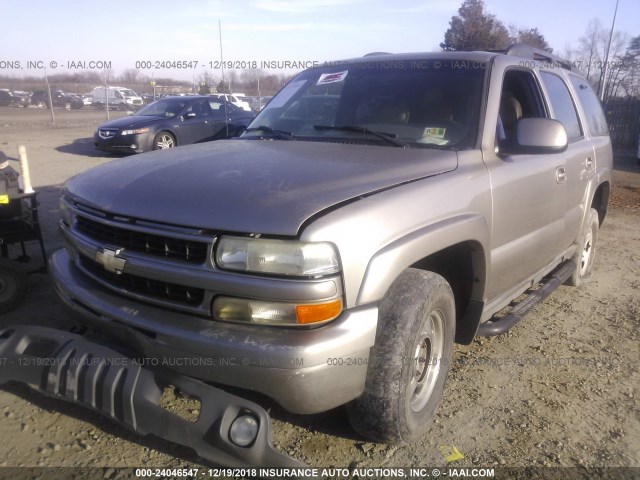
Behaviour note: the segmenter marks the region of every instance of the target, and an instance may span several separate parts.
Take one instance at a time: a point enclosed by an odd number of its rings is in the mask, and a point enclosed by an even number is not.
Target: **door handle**
[[[594,163],[594,161],[592,157],[587,157],[585,161],[585,165],[586,169],[590,170],[593,169]]]
[[[564,183],[566,180],[566,169],[563,167],[557,167],[556,170],[556,182],[560,184],[560,183]]]

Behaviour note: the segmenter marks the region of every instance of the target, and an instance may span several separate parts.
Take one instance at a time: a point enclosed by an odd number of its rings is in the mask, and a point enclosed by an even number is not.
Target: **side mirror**
[[[563,152],[567,149],[568,143],[568,137],[565,129],[562,123],[556,120],[544,118],[520,118],[516,124],[516,136],[515,141],[500,147],[500,153],[509,155],[516,154],[550,154]]]

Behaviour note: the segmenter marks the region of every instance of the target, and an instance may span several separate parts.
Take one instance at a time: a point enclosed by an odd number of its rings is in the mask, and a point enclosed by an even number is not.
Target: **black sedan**
[[[51,92],[51,101],[54,107],[62,107],[67,110],[76,109],[81,109],[84,105],[82,99],[77,97],[76,96],[62,91],[57,90]],[[31,104],[39,108],[50,108],[49,93],[46,91],[42,90],[33,92],[31,99]]]
[[[131,116],[121,118],[100,125],[94,135],[94,143],[96,148],[104,151],[138,153],[153,150],[172,148],[177,146],[233,137],[239,135],[253,119],[253,115],[221,99],[202,96],[181,96],[164,98],[144,107]]]
[[[0,90],[0,106],[21,107],[28,107],[29,103],[29,96],[22,96],[8,90]]]

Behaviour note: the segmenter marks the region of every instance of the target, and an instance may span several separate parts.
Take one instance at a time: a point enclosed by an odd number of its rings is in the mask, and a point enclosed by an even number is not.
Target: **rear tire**
[[[569,277],[565,283],[572,286],[581,286],[589,282],[592,277],[592,268],[595,255],[599,226],[599,219],[597,210],[591,208],[588,212],[584,230],[581,235],[578,242],[578,247],[572,259],[576,263],[577,267],[573,274]]]
[[[347,411],[351,424],[358,433],[374,441],[400,445],[415,442],[426,433],[441,401],[449,368],[455,334],[455,302],[451,288],[444,278],[434,273],[410,268],[401,275],[390,288],[380,305],[376,342],[370,353],[365,390],[362,396],[347,405]]]
[[[25,273],[17,268],[14,263],[6,259],[0,259],[0,313],[5,313],[14,309],[21,302],[27,291],[27,282]]]

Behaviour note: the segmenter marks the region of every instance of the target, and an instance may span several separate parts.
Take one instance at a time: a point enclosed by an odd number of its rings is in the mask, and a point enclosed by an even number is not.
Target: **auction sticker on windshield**
[[[322,85],[331,83],[335,83],[343,81],[346,77],[348,73],[348,70],[334,73],[326,73],[321,75],[316,85]]]

